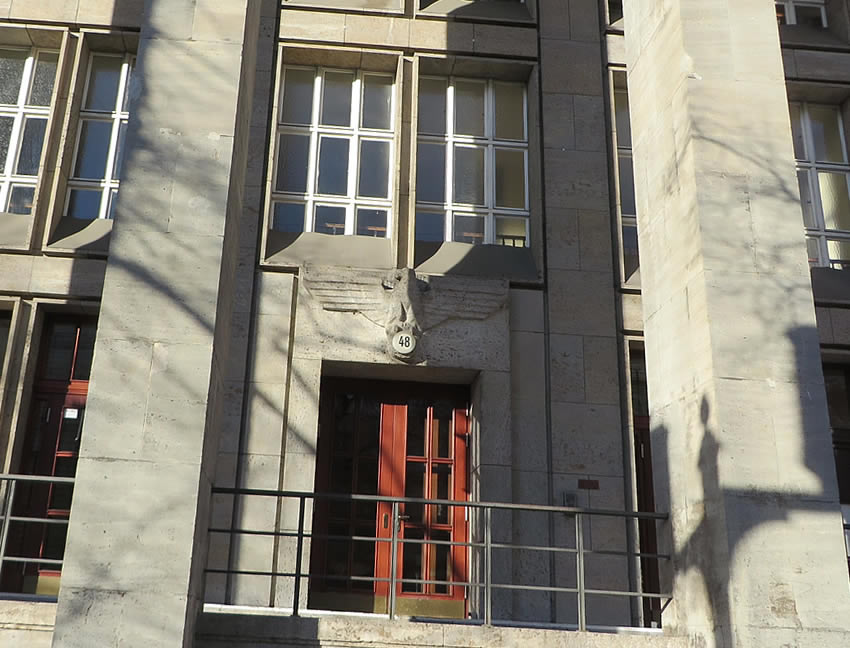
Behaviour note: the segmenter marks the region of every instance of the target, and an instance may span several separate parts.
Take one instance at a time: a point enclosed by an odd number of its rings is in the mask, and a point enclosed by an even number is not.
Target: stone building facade
[[[850,6],[846,0],[113,0],[0,0],[0,495],[0,643],[4,646],[502,646],[847,646],[850,629],[850,280]]]

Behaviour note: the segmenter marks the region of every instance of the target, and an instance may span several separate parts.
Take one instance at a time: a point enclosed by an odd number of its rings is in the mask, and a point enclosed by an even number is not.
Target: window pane
[[[324,76],[324,88],[322,102],[322,113],[320,123],[324,125],[350,126],[351,99],[352,83],[354,75],[350,73],[328,72]]]
[[[356,235],[385,238],[387,234],[387,211],[376,209],[357,209],[356,231]]]
[[[86,110],[107,111],[115,111],[121,70],[123,62],[121,57],[107,56],[93,56],[92,58],[88,89],[84,106]]]
[[[839,123],[839,113],[836,107],[828,106],[809,105],[808,110],[811,124],[815,157],[816,161],[837,162],[844,162],[843,147],[840,134]]]
[[[82,120],[81,125],[81,131],[75,168],[74,177],[78,178],[100,180],[104,178],[112,127],[112,121]]]
[[[133,70],[135,63],[135,59],[131,59],[128,63],[127,74],[125,83],[123,96],[121,102],[121,110],[126,112],[128,109],[131,80],[133,77]]]
[[[496,218],[496,244],[511,247],[525,247],[527,241],[526,218]]]
[[[417,154],[417,180],[416,185],[417,201],[443,203],[445,199],[445,145],[419,142]]]
[[[821,10],[820,7],[814,6],[795,5],[796,24],[803,25],[820,29],[824,27]]]
[[[384,198],[388,197],[388,173],[390,144],[386,141],[362,140],[360,146],[359,183],[358,195],[368,197]]]
[[[637,226],[633,223],[623,223],[622,229],[623,243],[623,255],[624,281],[628,283],[636,279],[635,274],[639,268],[639,260],[638,239]]]
[[[846,269],[850,267],[850,241],[840,240],[827,240],[827,247],[829,255],[830,267],[837,269]]]
[[[4,361],[11,325],[11,312],[0,312],[0,372],[1,374]]]
[[[70,323],[57,323],[50,327],[44,377],[51,380],[66,380],[70,379],[77,333],[77,327]]]
[[[363,79],[364,88],[363,93],[362,127],[389,130],[391,123],[391,107],[393,79],[391,77],[366,75]]]
[[[849,173],[827,172],[819,171],[818,174],[825,225],[826,229],[850,230],[850,197],[847,182]]]
[[[32,205],[34,197],[35,187],[31,186],[19,185],[11,188],[8,210],[9,213],[29,215],[32,211]]]
[[[311,124],[313,93],[315,72],[310,70],[286,68],[284,85],[282,123],[299,124]]]
[[[419,82],[418,113],[418,133],[442,134],[446,133],[446,80],[422,78]]]
[[[817,227],[815,220],[813,202],[809,182],[809,175],[808,171],[802,170],[798,170],[797,174],[803,215],[804,225],[807,227]]]
[[[633,167],[633,162],[630,155],[621,154],[618,156],[619,162],[619,172],[620,190],[621,212],[624,215],[636,215],[636,209],[634,188]]]
[[[309,136],[285,134],[280,136],[279,143],[277,176],[275,190],[280,191],[303,193],[307,191],[307,177],[310,140]]]
[[[121,122],[119,126],[119,131],[117,143],[116,156],[111,177],[116,180],[120,179],[121,169],[123,165],[127,126],[127,122]]]
[[[345,207],[317,206],[315,211],[316,213],[315,217],[314,232],[336,235],[343,235],[345,232]]]
[[[454,174],[454,203],[484,204],[484,149],[463,147],[456,146],[454,151],[455,155]]]
[[[494,85],[495,91],[495,134],[497,138],[519,140],[525,140],[523,86],[516,84],[509,84],[497,83]]]
[[[811,266],[816,266],[820,264],[820,256],[818,239],[807,237],[806,241],[809,264]]]
[[[277,231],[295,233],[299,233],[304,231],[304,219],[305,205],[301,203],[275,203],[272,228]]]
[[[457,81],[455,85],[455,132],[459,134],[479,136],[484,136],[484,126],[485,84],[477,82]]]
[[[777,20],[778,24],[783,25],[787,24],[787,20],[785,8],[784,4],[776,3],[775,8],[776,6],[776,12]]]
[[[443,213],[423,212],[417,211],[415,225],[415,240],[419,241],[436,242],[441,242],[445,241],[445,217]]]
[[[484,218],[479,216],[455,215],[454,220],[454,233],[453,240],[461,242],[476,244],[483,243],[484,235]]]
[[[29,55],[29,51],[15,50],[0,50],[0,103],[5,104],[17,104],[20,90],[25,62]]]
[[[10,142],[11,134],[14,122],[14,118],[10,117],[0,117],[0,172],[3,171]]]
[[[524,209],[526,196],[525,185],[526,176],[525,171],[525,154],[523,150],[507,149],[496,149],[495,156],[496,178],[495,176],[496,206]]]
[[[795,158],[800,160],[806,159],[802,122],[801,107],[797,104],[790,104],[789,109],[790,114]]]
[[[108,199],[110,204],[108,205],[106,219],[113,220],[115,216],[115,212],[117,201],[117,197],[118,195],[117,190],[111,190]]]
[[[41,53],[38,58],[34,73],[28,101],[28,105],[48,106],[51,100],[55,79],[58,63],[58,53]]]
[[[24,123],[24,127],[22,141],[17,164],[16,173],[20,175],[24,175],[37,176],[38,172],[47,123],[47,119],[41,118],[27,118]]]
[[[627,80],[625,72],[615,72],[613,76],[614,80],[614,88],[615,118],[617,133],[617,146],[624,147],[630,148],[632,146],[629,110],[629,101],[627,89]]]
[[[318,176],[318,193],[337,195],[347,195],[349,139],[324,137],[320,141],[319,165]]]
[[[80,325],[79,340],[77,346],[77,352],[74,370],[74,379],[79,380],[89,380],[93,355],[96,327],[94,323]]]
[[[101,192],[96,190],[71,189],[67,214],[70,217],[89,220],[98,218],[101,198]]]

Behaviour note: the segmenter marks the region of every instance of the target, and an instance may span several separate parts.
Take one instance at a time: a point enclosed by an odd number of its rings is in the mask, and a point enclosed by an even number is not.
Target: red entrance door
[[[466,391],[451,387],[410,384],[330,381],[323,390],[317,473],[317,492],[373,494],[394,497],[466,501],[468,497],[466,457],[468,428]],[[314,534],[333,536],[326,541],[317,540],[313,542],[311,597],[312,607],[386,612],[392,561],[393,510],[391,502],[318,502],[315,509]],[[400,503],[397,531],[398,543],[396,578],[397,611],[402,614],[457,617],[465,616],[466,587],[452,584],[467,580],[468,549],[448,543],[467,541],[466,511],[461,507],[442,504]]]
[[[23,474],[68,477],[75,476],[80,441],[83,425],[96,326],[96,319],[88,317],[51,318],[46,324],[32,401],[29,424],[19,464],[19,472]],[[59,521],[69,519],[73,486],[66,484],[22,483],[16,489],[15,506],[16,515]],[[10,555],[57,560],[63,557],[67,528],[65,524],[46,523],[10,527]],[[52,564],[17,563],[18,569],[4,564],[3,587],[8,591],[53,595],[58,591],[59,570]]]

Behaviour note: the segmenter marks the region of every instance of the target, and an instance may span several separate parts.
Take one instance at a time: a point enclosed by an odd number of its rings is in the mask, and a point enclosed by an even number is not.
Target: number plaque
[[[416,339],[410,332],[404,331],[398,331],[392,338],[392,347],[395,352],[401,355],[410,355],[414,350],[416,346]]]

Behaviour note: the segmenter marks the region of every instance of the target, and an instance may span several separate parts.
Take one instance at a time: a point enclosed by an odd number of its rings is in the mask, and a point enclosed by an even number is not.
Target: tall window
[[[274,176],[272,192],[272,228],[284,232],[314,232],[332,235],[353,235],[387,237],[391,234],[392,185],[390,172],[393,158],[394,80],[392,75],[359,71],[285,66],[283,74],[282,93],[278,118]]]
[[[65,216],[81,219],[112,218],[118,189],[128,117],[127,107],[129,81],[134,61],[132,55],[108,54],[93,54],[90,58],[77,132],[77,138],[67,196]]]
[[[827,20],[826,9],[824,0],[786,0],[784,1],[775,3],[776,7],[777,22],[781,25],[788,24],[792,25],[796,24],[819,28],[827,28]]]
[[[845,545],[848,558],[848,563],[850,567],[850,370],[847,365],[824,365],[824,374],[835,458],[840,500],[845,527]]]
[[[11,328],[11,317],[12,313],[9,311],[0,311],[0,376],[2,376],[3,368],[5,364],[5,355]]]
[[[476,244],[486,243],[518,247],[528,246],[529,226],[527,100],[524,84],[468,79],[422,77],[419,82],[415,239],[422,241],[455,241]]]
[[[804,220],[808,238],[809,264],[843,269],[850,266],[850,183],[850,173],[844,129],[840,112],[836,106],[801,103],[791,103],[790,110],[795,154],[798,170],[798,177]]]
[[[618,167],[619,201],[622,238],[622,257],[623,281],[628,284],[638,282],[639,258],[635,192],[634,186],[632,147],[626,72],[622,71],[613,71],[613,78],[617,157]]]
[[[36,49],[0,49],[0,165],[0,210],[17,214],[30,214],[32,209],[58,62],[58,52]]]

